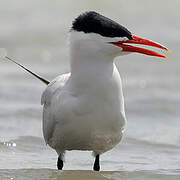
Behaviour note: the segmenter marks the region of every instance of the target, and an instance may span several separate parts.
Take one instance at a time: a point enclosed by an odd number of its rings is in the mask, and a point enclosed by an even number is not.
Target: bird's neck
[[[91,76],[91,77],[99,75],[108,75],[112,74],[113,69],[115,65],[114,64],[114,58],[112,57],[106,56],[100,53],[94,53],[86,51],[83,51],[71,50],[70,55],[71,55],[70,60],[71,58],[71,72],[72,76],[81,76],[85,75],[86,77]]]

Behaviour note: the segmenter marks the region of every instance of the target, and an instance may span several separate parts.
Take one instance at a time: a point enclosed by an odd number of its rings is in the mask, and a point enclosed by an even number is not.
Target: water
[[[135,54],[118,58],[117,64],[122,76],[126,108],[126,113],[128,122],[123,140],[116,148],[102,155],[101,159],[102,173],[87,171],[92,169],[93,159],[90,152],[82,152],[78,151],[68,152],[66,156],[65,171],[61,172],[56,171],[56,163],[57,157],[55,152],[47,146],[46,146],[42,137],[42,108],[40,105],[40,97],[46,86],[11,63],[3,61],[0,64],[0,156],[0,179],[64,179],[115,179],[131,179],[136,180],[143,179],[180,179],[180,133],[179,129],[180,125],[179,117],[180,97],[179,91],[180,87],[180,65],[178,52],[180,45],[180,30],[179,18],[180,14],[179,10],[180,2],[176,0],[164,3],[164,0],[154,1],[133,1],[127,0],[111,2],[107,0],[94,2],[89,0],[87,1],[78,0],[76,6],[72,0],[65,1],[65,0],[51,2],[47,0],[33,0],[26,2],[22,0],[14,1],[7,0],[1,2],[0,11],[0,20],[1,24],[0,33],[0,45],[8,50],[9,56],[14,58],[36,72],[50,80],[58,75],[69,71],[68,53],[67,34],[70,24],[74,17],[88,9],[100,12],[110,17],[124,25],[137,34],[160,42],[173,50],[168,60],[159,59]]]

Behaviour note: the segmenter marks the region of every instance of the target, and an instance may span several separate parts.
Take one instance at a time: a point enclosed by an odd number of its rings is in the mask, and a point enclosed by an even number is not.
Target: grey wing
[[[70,77],[70,73],[66,73],[68,74],[64,74],[57,77],[52,81],[49,84],[43,93],[41,99],[41,103],[43,106],[43,132],[44,138],[46,143],[49,144],[49,140],[50,140],[52,136],[54,131],[55,123],[56,123],[53,117],[52,110],[51,102],[53,95],[56,91],[58,88],[58,91],[62,89],[62,88],[65,84],[69,78]]]

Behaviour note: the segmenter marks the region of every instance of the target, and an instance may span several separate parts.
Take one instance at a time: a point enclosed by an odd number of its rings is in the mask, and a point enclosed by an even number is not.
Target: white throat
[[[75,32],[71,37],[70,46],[71,70],[71,82],[70,80],[71,87],[77,96],[88,96],[92,98],[96,97],[104,101],[105,100],[114,106],[124,115],[124,102],[122,88],[121,78],[119,73],[114,62],[114,58],[116,57],[116,52],[114,55],[112,48],[104,43],[101,43],[101,41],[92,39],[92,35],[90,39],[82,39],[76,36]],[[82,38],[84,37],[86,36],[82,36]]]
[[[94,53],[92,54],[88,52],[88,48],[87,51],[85,48],[87,47],[83,47],[83,50],[71,49],[71,73],[72,75],[76,74],[76,75],[78,74],[82,76],[84,75],[82,74],[88,74],[93,76],[94,75],[106,73],[107,74],[113,66],[114,62],[113,61],[114,58],[105,56],[102,54],[98,53]]]
[[[112,38],[106,38],[94,33],[86,34],[82,32],[74,32],[74,31],[70,33],[70,52],[71,68],[71,72],[73,76],[74,74],[83,76],[83,74],[90,75],[92,76],[96,74],[106,74],[110,75],[111,72],[112,74],[112,70],[114,67],[114,59],[117,55],[117,52],[121,52],[121,49],[119,48],[114,47],[114,46],[107,43],[112,41]],[[113,40],[115,39],[117,40],[121,40],[118,38],[113,38]]]

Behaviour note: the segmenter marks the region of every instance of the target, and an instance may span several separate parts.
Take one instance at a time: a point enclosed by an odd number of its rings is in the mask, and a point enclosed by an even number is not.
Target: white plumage
[[[74,21],[70,34],[70,67],[71,73],[59,76],[49,84],[42,96],[42,104],[44,104],[43,115],[43,132],[46,143],[56,150],[59,156],[57,165],[59,170],[63,168],[63,155],[66,150],[84,150],[93,151],[94,155],[96,156],[94,164],[94,170],[100,170],[99,159],[99,155],[111,149],[120,142],[125,127],[126,119],[124,109],[124,100],[122,90],[121,78],[114,62],[115,57],[133,52],[166,58],[166,56],[151,50],[131,45],[129,44],[141,44],[155,47],[169,51],[167,48],[157,43],[147,39],[134,35],[124,27],[109,19],[95,12],[88,12],[81,15]],[[47,81],[40,78],[40,79],[48,85]]]
[[[104,39],[100,41],[100,36],[95,34],[89,35],[77,32],[71,32],[70,42],[71,42],[70,50],[71,58],[71,70],[72,74],[66,74],[59,76],[48,85],[42,96],[42,104],[44,104],[43,117],[43,132],[46,143],[56,150],[58,154],[63,153],[67,150],[87,150],[92,151],[96,154],[100,154],[109,150],[119,143],[121,139],[125,123],[124,102],[123,98],[121,80],[119,73],[113,60],[116,55],[107,55],[114,47],[114,52],[119,53],[119,48],[104,43]],[[95,51],[92,54],[85,58],[87,51]],[[94,46],[94,49],[89,47]],[[106,51],[103,50],[105,47]]]

